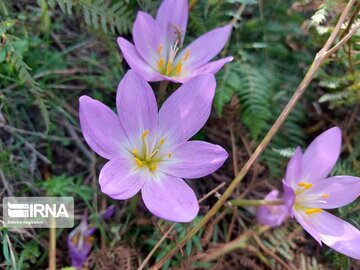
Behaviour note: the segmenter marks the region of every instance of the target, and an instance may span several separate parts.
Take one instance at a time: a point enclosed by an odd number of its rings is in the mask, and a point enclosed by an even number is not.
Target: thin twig
[[[290,266],[287,264],[278,256],[264,245],[260,239],[258,235],[254,234],[253,237],[261,249],[267,254],[273,258],[281,265],[287,270],[292,270]]]
[[[58,141],[64,142],[65,141],[69,141],[73,140],[70,138],[55,136],[51,135],[47,135],[43,133],[39,132],[35,132],[17,128],[2,123],[1,125],[0,123],[0,128],[10,133],[17,132],[15,133],[20,133],[33,136],[38,137],[45,140]]]
[[[234,176],[236,176],[237,175],[239,170],[238,169],[237,151],[235,136],[234,131],[234,127],[233,123],[229,125],[230,135],[232,150],[233,168],[234,172]]]
[[[256,149],[253,154],[245,164],[237,176],[233,180],[227,189],[215,204],[197,224],[197,225],[190,230],[179,243],[180,247],[183,247],[217,212],[231,195],[238,185],[245,177],[252,166],[266,148],[272,139],[278,131],[288,116],[302,96],[308,86],[314,77],[314,76],[326,59],[331,55],[328,52],[336,37],[351,8],[355,1],[356,0],[350,0],[341,15],[332,33],[322,49],[317,53],[311,66],[290,100],[282,112],[266,135]],[[179,249],[179,246],[175,246],[160,260],[150,269],[160,269],[166,262],[169,259],[177,253]],[[345,38],[338,43],[339,44],[343,44]],[[335,45],[336,49],[337,49],[341,46]],[[331,50],[333,54],[337,50]],[[347,39],[351,37],[347,35]]]
[[[234,25],[232,26],[236,25],[236,24],[244,10],[245,10],[246,6],[245,4],[241,4],[237,11],[233,17],[233,19],[231,21],[231,25]]]
[[[23,137],[16,133],[12,133],[13,135],[14,136],[20,140],[24,143],[26,148],[27,148],[36,154],[43,162],[47,164],[51,164],[51,161],[38,151],[36,149],[33,145],[24,139]]]
[[[76,132],[74,128],[71,124],[66,121],[64,121],[64,123],[65,127],[69,134],[75,142],[79,148],[88,159],[93,163],[97,162],[96,161],[96,159],[93,153],[89,151],[87,147],[83,144],[80,138]]]
[[[332,55],[334,53],[345,43],[359,30],[360,26],[360,24],[359,24],[355,26],[354,27],[342,40],[341,40],[334,46],[329,50],[326,52],[325,56],[328,57]]]
[[[222,182],[222,183],[212,190],[205,195],[200,199],[197,201],[200,203],[202,202],[209,197],[215,193],[219,190],[226,185],[226,182]]]
[[[1,169],[0,167],[0,178],[3,184],[4,188],[7,192],[7,195],[11,197],[13,196],[13,194],[8,182],[2,170]]]
[[[6,235],[6,239],[9,247],[11,260],[12,262],[13,269],[17,269],[17,266],[15,257],[14,253],[14,249],[11,242],[9,237],[7,233]]]
[[[139,267],[138,270],[140,270],[144,269],[144,268],[150,259],[151,257],[159,247],[162,243],[168,236],[174,228],[175,227],[177,223],[173,223],[171,227],[165,232],[161,238],[156,244],[146,257]]]

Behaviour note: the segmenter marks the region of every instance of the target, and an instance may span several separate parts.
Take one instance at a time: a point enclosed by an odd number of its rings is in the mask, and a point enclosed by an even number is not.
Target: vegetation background
[[[151,0],[17,0],[0,0],[0,196],[74,196],[76,203],[76,224],[87,209],[93,215],[112,204],[116,205],[116,215],[105,223],[93,217],[92,222],[101,227],[95,237],[95,246],[84,269],[136,269],[172,224],[151,216],[138,196],[126,201],[112,201],[99,191],[97,175],[104,162],[87,147],[80,130],[78,116],[78,97],[86,94],[114,107],[117,86],[128,67],[117,46],[116,38],[120,35],[131,39],[132,25],[138,9],[155,14],[160,2]],[[189,183],[195,190],[201,202],[200,217],[207,211],[248,158],[288,101],[310,64],[317,51],[328,37],[346,1],[321,0],[192,0],[186,43],[211,29],[231,22],[234,26],[231,38],[222,55],[233,55],[235,59],[217,74],[217,92],[211,119],[196,137],[224,146],[232,156],[219,171],[207,177]],[[360,83],[360,37],[358,33],[324,65],[298,105],[290,115],[265,152],[232,197],[260,199],[273,188],[280,188],[286,162],[297,145],[304,147],[323,130],[336,125],[343,130],[343,147],[341,157],[332,174],[360,175]],[[164,265],[165,269],[360,269],[360,264],[317,244],[294,220],[289,220],[280,228],[260,233],[254,215],[255,209],[225,205],[209,223],[173,258]],[[0,228],[2,247],[0,269],[44,269],[48,268],[49,233],[47,229],[19,230]],[[190,224],[177,224],[152,257],[150,263],[157,262],[187,231]],[[56,260],[58,269],[70,266],[66,242],[69,229],[57,229],[56,234]],[[360,200],[333,212],[360,228]],[[244,234],[250,234],[245,243],[212,260],[215,251],[227,251],[230,241]],[[359,2],[353,9],[352,21],[357,21],[360,6]],[[155,93],[160,84],[152,83]],[[177,85],[171,85],[169,93],[176,89]]]

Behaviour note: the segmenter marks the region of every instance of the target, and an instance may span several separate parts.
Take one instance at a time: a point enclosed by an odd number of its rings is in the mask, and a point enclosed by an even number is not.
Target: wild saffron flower
[[[199,178],[214,172],[220,167],[228,156],[225,150],[219,146],[201,141],[187,141],[196,134],[205,123],[209,117],[216,84],[214,76],[210,74],[200,75],[184,84],[167,99],[158,112],[155,96],[148,83],[138,74],[131,70],[126,73],[118,88],[116,102],[118,115],[102,103],[87,96],[81,96],[80,101],[80,122],[82,131],[86,141],[95,152],[109,161],[105,165],[100,172],[99,181],[102,192],[115,199],[120,200],[128,199],[141,190],[143,200],[147,208],[156,216],[172,221],[189,222],[198,214],[199,206],[194,191],[188,186],[182,178]]]
[[[84,214],[79,225],[70,233],[68,237],[67,242],[69,253],[71,260],[71,265],[74,267],[82,267],[88,256],[92,248],[93,244],[94,237],[92,235],[95,233],[96,229],[95,227],[89,227],[87,214]]]
[[[94,238],[92,235],[96,232],[96,227],[89,226],[88,221],[88,216],[85,212],[80,223],[74,230],[73,229],[70,233],[67,240],[67,244],[69,252],[69,255],[71,259],[71,265],[74,267],[82,267],[84,263],[87,259],[93,245]],[[115,206],[110,206],[100,214],[101,219],[106,220],[110,218],[114,214]]]
[[[286,176],[284,182],[284,201],[293,215],[300,224],[309,234],[315,238],[320,245],[323,243],[337,251],[355,259],[360,259],[360,231],[347,222],[323,210],[341,207],[348,204],[357,199],[360,194],[360,178],[352,176],[338,176],[326,178],[335,164],[340,154],[341,146],[341,131],[337,126],[322,133],[314,140],[302,155],[301,148],[297,148],[287,167]]]
[[[283,205],[264,205],[259,207],[258,206],[256,213],[257,219],[260,224],[269,226],[274,227],[280,226],[285,220],[289,215],[289,212],[287,206]],[[277,200],[278,199],[279,191],[277,190],[272,190],[264,199],[264,200],[269,201]]]
[[[149,14],[142,12],[138,12],[133,28],[133,38],[135,46],[128,41],[121,37],[118,38],[118,43],[125,59],[131,68],[143,76],[148,81],[157,81],[168,80],[183,83],[200,74],[212,73],[213,74],[217,73],[225,63],[232,61],[233,57],[227,57],[216,61],[208,62],[220,52],[225,45],[230,35],[231,29],[230,25],[218,28],[208,32],[198,38],[184,49],[182,47],[186,30],[188,17],[188,4],[187,0],[164,0],[160,7],[154,20]]]

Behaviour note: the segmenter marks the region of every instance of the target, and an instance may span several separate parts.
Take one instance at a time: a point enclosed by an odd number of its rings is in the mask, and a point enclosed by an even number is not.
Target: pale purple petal
[[[212,102],[215,92],[216,82],[213,75],[208,74],[206,75],[201,75],[184,84],[171,95],[165,102],[159,112],[159,131],[163,137],[167,138],[174,144],[184,142],[186,141],[198,132],[203,126],[209,117],[211,110]]]
[[[233,59],[233,57],[231,56],[229,57],[224,58],[214,61],[210,62],[189,72],[189,76],[194,77],[200,75],[198,74],[203,74],[210,73],[215,75],[225,64],[232,61]]]
[[[300,148],[301,147],[297,147],[294,153],[287,166],[286,173],[285,181],[291,186],[294,187],[296,186],[298,182],[301,182],[302,166],[302,152]]]
[[[318,215],[319,213],[311,215],[305,214],[305,212],[303,211],[298,211],[294,210],[293,213],[293,214],[295,218],[306,231],[321,245],[322,245],[321,239],[316,227],[313,224],[313,215]]]
[[[149,63],[153,68],[157,68],[157,64],[160,57],[158,50],[161,45],[162,47],[162,52],[166,52],[166,42],[165,37],[157,21],[155,20],[148,14],[140,11],[137,15],[133,28],[133,38],[135,46],[137,51],[145,61]]]
[[[154,215],[167,220],[177,222],[190,222],[195,218],[199,210],[199,206],[194,192],[182,179],[165,174],[157,174],[157,178],[151,178],[146,181],[141,191],[142,193],[142,197],[146,206]]]
[[[257,220],[260,224],[269,226],[274,227],[280,226],[285,220],[289,215],[289,212],[287,206],[283,205],[265,205],[257,208],[256,214]],[[263,199],[267,201],[277,200],[279,192],[277,190],[273,190]]]
[[[158,168],[162,171],[173,176],[184,178],[197,178],[205,176],[212,173],[222,166],[222,165],[228,156],[227,152],[220,146],[205,142],[201,141],[189,141],[177,145],[170,149],[172,156]]]
[[[341,131],[338,127],[334,127],[324,132],[317,137],[315,139],[309,146],[306,150],[303,155],[302,164],[302,181],[309,182],[311,183],[322,179],[326,178],[334,166],[340,154],[341,146]]]
[[[186,30],[188,18],[188,0],[164,0],[160,6],[157,13],[156,19],[163,31],[167,36],[167,40],[170,44],[174,44],[176,40],[180,37],[181,44],[177,44],[181,46],[183,42]]]
[[[341,207],[346,205],[352,202],[357,199],[360,195],[360,178],[352,176],[337,176],[324,179],[316,182],[312,188],[308,190],[304,199],[303,205],[312,208],[316,208],[331,209]]]
[[[113,199],[122,200],[130,198],[136,194],[143,186],[146,179],[144,175],[135,170],[136,166],[135,160],[132,160],[128,158],[119,158],[117,159],[111,160],[105,164],[105,166],[101,169],[99,177],[99,182],[102,192],[106,194]]]
[[[156,81],[160,81],[162,80],[162,76],[160,76],[159,72],[148,63],[140,56],[135,47],[135,46],[125,39],[120,37],[117,40],[117,41],[122,53],[128,64],[133,70],[137,72],[147,81],[153,82]]]
[[[86,260],[92,248],[92,245],[84,244],[84,246],[80,249],[71,242],[72,238],[69,237],[67,243],[68,249],[68,253],[71,259],[71,266],[76,267],[82,267]]]
[[[296,196],[294,191],[290,185],[284,180],[283,180],[284,198],[284,202],[287,207],[289,212],[291,213],[292,211],[293,206],[295,202]]]
[[[183,69],[194,69],[202,66],[207,63],[219,53],[223,48],[227,42],[229,38],[231,31],[231,25],[226,25],[226,26],[214,29],[206,33],[198,38],[189,45],[184,49],[182,51],[176,59],[183,59],[188,50],[189,51],[189,55],[187,60],[183,62]]]
[[[122,79],[118,87],[116,101],[118,114],[125,131],[133,145],[137,146],[137,142],[141,142],[141,135],[147,130],[149,130],[149,137],[152,138],[156,135],[158,118],[157,103],[153,91],[149,85],[140,75],[130,69]]]
[[[121,146],[127,139],[124,131],[116,114],[108,107],[102,103],[87,96],[81,96],[79,100],[79,115],[82,132],[85,139],[89,146],[99,155],[107,159],[112,159],[118,157],[124,151]]]
[[[308,227],[311,227],[311,230],[316,232],[322,242],[338,252],[355,259],[360,260],[360,250],[359,246],[360,240],[360,231],[352,225],[345,221],[325,211],[311,215],[301,214],[302,218],[301,221],[306,222]],[[304,227],[302,223],[298,220],[303,227]]]
[[[233,60],[232,56],[224,58],[214,61],[210,62],[200,67],[196,68],[193,70],[190,69],[185,67],[179,75],[170,77],[163,75],[162,76],[163,80],[167,80],[172,81],[178,83],[184,83],[188,81],[193,78],[202,74],[207,74],[209,73],[215,75],[223,66],[225,64]]]

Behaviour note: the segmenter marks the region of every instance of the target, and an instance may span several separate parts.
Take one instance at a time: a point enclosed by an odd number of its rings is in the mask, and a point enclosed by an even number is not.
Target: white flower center
[[[178,61],[176,65],[175,65],[174,61],[179,48],[178,44],[179,42],[177,39],[174,45],[170,47],[170,51],[168,55],[163,56],[163,46],[164,45],[160,44],[157,50],[159,57],[157,64],[158,71],[162,74],[168,76],[177,76],[181,74],[183,63],[184,62],[188,59],[190,52],[189,48],[183,57]]]
[[[132,149],[132,154],[134,157],[134,159],[138,168],[142,168],[146,167],[152,172],[156,170],[158,165],[160,161],[164,160],[167,156],[167,158],[171,158],[172,154],[171,152],[167,153],[167,155],[159,155],[160,150],[162,145],[164,144],[165,140],[166,139],[162,138],[158,141],[154,147],[150,146],[147,139],[149,132],[149,130],[145,130],[141,136],[142,146],[139,152],[137,148]]]
[[[296,197],[295,201],[294,206],[295,209],[304,211],[305,213],[309,215],[323,212],[324,211],[320,208],[310,208],[303,205],[305,201],[306,202],[318,200],[319,198],[324,199],[326,199],[330,197],[330,195],[325,193],[319,196],[307,196],[306,194],[302,194],[306,191],[312,188],[313,184],[306,182],[298,182],[298,187],[295,191],[295,195]]]

